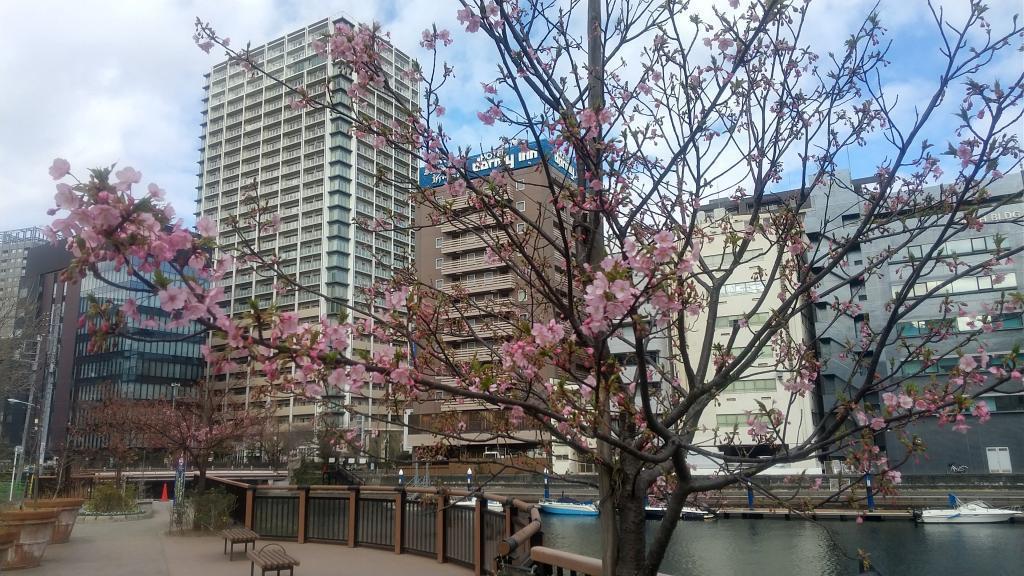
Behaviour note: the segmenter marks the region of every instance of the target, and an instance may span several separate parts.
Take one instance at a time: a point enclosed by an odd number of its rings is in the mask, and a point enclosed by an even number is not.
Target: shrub
[[[233,494],[227,493],[223,488],[211,488],[202,493],[192,493],[187,497],[187,501],[193,512],[193,528],[199,530],[220,530],[228,526],[231,522],[231,513],[235,507],[237,499]]]
[[[302,459],[299,464],[291,473],[291,483],[295,485],[314,485],[323,483],[323,463]]]
[[[137,494],[135,485],[125,485],[122,489],[112,482],[95,485],[90,499],[84,504],[87,510],[99,513],[128,513],[136,510]]]

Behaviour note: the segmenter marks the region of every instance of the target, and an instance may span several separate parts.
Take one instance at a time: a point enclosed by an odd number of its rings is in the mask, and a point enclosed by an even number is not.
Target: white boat
[[[476,500],[475,496],[470,498],[464,498],[454,502],[454,506],[469,508],[475,508],[476,504]],[[504,510],[503,506],[500,502],[493,500],[487,500],[487,509],[491,511],[500,512]]]
[[[541,511],[545,513],[563,515],[592,516],[598,516],[599,512],[596,503],[592,502],[583,502],[567,499],[560,499],[558,500],[541,500],[539,504]]]
[[[715,512],[709,510],[692,506],[682,506],[680,517],[683,520],[712,520],[716,518]],[[666,507],[662,505],[649,505],[645,507],[645,516],[649,519],[661,519],[665,517]]]
[[[1024,519],[1024,513],[1018,510],[994,508],[982,501],[973,501],[964,503],[954,496],[951,496],[951,501],[955,506],[945,509],[927,509],[914,512],[917,522],[926,523],[992,523],[1007,522],[1016,519]]]

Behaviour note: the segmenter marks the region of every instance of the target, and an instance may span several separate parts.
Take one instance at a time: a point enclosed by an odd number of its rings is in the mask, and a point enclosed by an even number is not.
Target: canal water
[[[930,576],[943,575],[982,576],[1024,576],[1024,524],[918,525],[910,521],[856,522],[823,521],[818,522],[751,519],[722,519],[708,522],[682,522],[678,524],[660,572],[675,576],[841,576],[858,574],[857,551],[859,547],[870,553],[876,568],[883,576]],[[601,556],[598,518],[543,515],[544,545],[595,557]],[[648,521],[648,540],[653,534],[656,521]]]

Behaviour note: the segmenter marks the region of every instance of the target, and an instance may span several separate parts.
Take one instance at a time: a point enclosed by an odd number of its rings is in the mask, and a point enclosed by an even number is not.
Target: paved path
[[[80,523],[75,526],[70,543],[48,547],[40,567],[18,572],[31,576],[248,576],[249,562],[240,558],[237,552],[232,563],[222,554],[224,541],[216,536],[171,536],[166,534],[168,523],[168,505],[156,502],[154,518],[136,521],[108,523]],[[411,555],[396,555],[386,551],[321,544],[282,542],[287,551],[302,562],[295,572],[296,576],[344,576],[406,574],[421,576],[467,576],[472,571],[449,564],[440,564],[429,558]]]

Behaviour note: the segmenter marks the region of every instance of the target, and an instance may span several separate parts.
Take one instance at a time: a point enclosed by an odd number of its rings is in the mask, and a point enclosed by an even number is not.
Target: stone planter
[[[55,499],[37,500],[31,501],[27,500],[23,502],[23,508],[35,510],[48,509],[54,509],[58,511],[57,520],[53,532],[51,544],[67,543],[69,540],[79,512],[84,503],[84,499],[72,498],[57,498]]]
[[[44,553],[51,540],[58,513],[56,509],[42,509],[38,510],[16,510],[0,511],[0,528],[18,530],[18,537],[3,566],[4,569],[25,568],[38,566],[41,562]]]
[[[0,530],[0,566],[5,566],[8,562],[8,558],[12,555],[14,545],[17,540],[19,535],[17,530]]]

